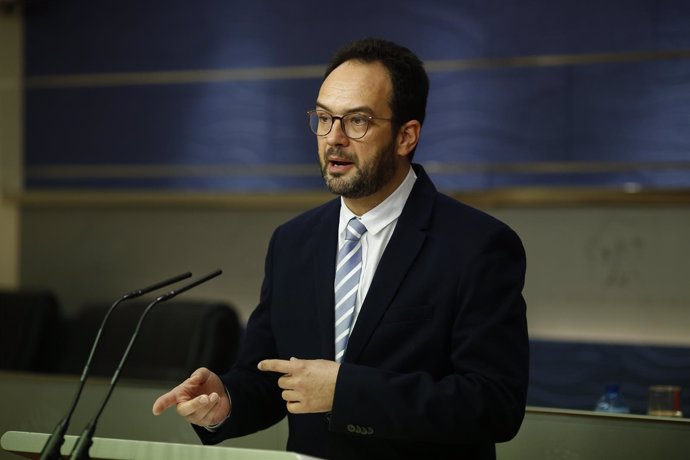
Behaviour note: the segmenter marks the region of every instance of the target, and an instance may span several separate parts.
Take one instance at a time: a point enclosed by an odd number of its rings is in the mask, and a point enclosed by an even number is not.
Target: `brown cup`
[[[653,416],[676,417],[682,417],[680,393],[680,387],[672,385],[654,385],[649,387],[648,411],[648,415]]]

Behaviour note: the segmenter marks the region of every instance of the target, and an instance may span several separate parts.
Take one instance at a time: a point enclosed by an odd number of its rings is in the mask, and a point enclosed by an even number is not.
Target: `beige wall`
[[[690,207],[665,207],[657,205],[633,207],[629,206],[581,207],[502,210],[498,215],[512,224],[523,238],[528,256],[528,267],[525,294],[528,303],[530,334],[536,338],[681,345],[690,346],[690,238]]]
[[[19,283],[18,266],[18,243],[19,237],[17,208],[11,197],[16,196],[20,186],[21,118],[21,24],[18,12],[11,15],[0,14],[0,288],[14,287]]]
[[[487,209],[493,214],[510,224],[522,237],[528,256],[528,272],[525,293],[531,337],[538,338],[690,345],[690,241],[687,237],[690,226],[690,207],[652,207],[608,206],[604,207],[533,208]],[[22,211],[22,279],[24,283],[55,288],[68,311],[90,299],[112,299],[124,292],[176,273],[192,269],[197,275],[220,266],[225,272],[222,277],[187,295],[224,298],[235,304],[246,318],[258,299],[266,247],[273,228],[295,215],[299,210],[246,211],[206,205],[162,206],[129,204],[120,206],[66,205],[25,205]]]

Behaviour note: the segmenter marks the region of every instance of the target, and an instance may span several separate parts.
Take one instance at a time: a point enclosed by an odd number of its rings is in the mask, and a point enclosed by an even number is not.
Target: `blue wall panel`
[[[320,73],[332,52],[346,41],[364,36],[383,36],[411,47],[428,65],[432,84],[427,121],[416,160],[429,166],[439,186],[446,190],[479,190],[499,187],[550,186],[614,187],[687,188],[690,182],[690,3],[678,0],[578,1],[382,1],[356,5],[305,1],[297,2],[208,0],[195,3],[157,0],[147,1],[93,2],[85,0],[28,1],[25,28],[26,95],[25,156],[28,188],[144,188],[242,191],[322,189],[316,167],[315,142],[306,125],[304,112],[312,107],[321,80]],[[285,66],[302,71],[301,75],[286,75]],[[217,73],[234,70],[247,71],[248,75]],[[548,55],[546,62],[523,58]]]
[[[690,374],[687,369],[690,361],[690,348],[655,346],[635,344],[613,344],[530,340],[530,378],[527,404],[536,406],[592,410],[599,397],[603,394],[605,384],[618,383],[632,414],[647,414],[649,387],[653,385],[676,385],[681,387],[681,409],[686,418],[690,411],[690,392],[685,390],[690,387]]]
[[[49,163],[57,145],[60,151],[60,161],[66,164],[195,164],[262,163],[268,159],[284,163],[303,163],[315,160],[316,144],[307,124],[306,112],[313,107],[319,80],[294,80],[282,81],[268,80],[213,83],[208,85],[199,84],[80,88],[28,91],[26,101],[28,130],[40,131],[40,135],[27,137],[27,165],[37,165]]]

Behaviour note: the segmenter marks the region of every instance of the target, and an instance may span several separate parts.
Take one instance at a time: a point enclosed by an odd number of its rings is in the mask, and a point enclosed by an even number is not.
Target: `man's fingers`
[[[178,388],[176,388],[166,393],[157,398],[153,405],[152,411],[155,416],[159,415],[169,408],[178,403],[180,399],[177,392]]]
[[[207,368],[199,368],[192,373],[190,377],[167,393],[159,397],[153,404],[152,411],[154,415],[159,415],[167,409],[176,404],[187,402],[193,397],[190,394],[196,393],[195,388],[199,387],[209,380],[211,373]]]
[[[277,382],[279,388],[286,390],[290,389],[294,389],[296,388],[298,379],[289,374],[285,374],[279,378]]]
[[[259,370],[269,372],[276,372],[285,374],[290,373],[295,369],[296,364],[294,360],[267,359],[259,362],[258,367]]]
[[[288,411],[289,412],[294,414],[307,413],[305,412],[303,404],[299,401],[290,401],[286,402],[286,407]]]
[[[283,400],[289,403],[299,402],[299,397],[298,393],[293,390],[285,390],[281,392],[281,396]]]
[[[216,393],[212,393],[211,395],[201,395],[188,401],[182,402],[177,405],[177,413],[181,416],[187,418],[195,414],[195,419],[202,419],[209,410],[213,409],[220,399]]]

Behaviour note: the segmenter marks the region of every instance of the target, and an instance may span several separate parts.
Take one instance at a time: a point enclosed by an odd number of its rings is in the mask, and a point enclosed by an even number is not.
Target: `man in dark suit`
[[[495,443],[511,439],[519,429],[524,413],[528,372],[528,342],[524,300],[521,293],[525,274],[525,254],[518,236],[502,222],[438,193],[422,167],[411,162],[424,120],[429,81],[420,60],[407,49],[386,41],[367,38],[350,44],[334,55],[308,120],[317,140],[320,163],[326,184],[340,198],[305,213],[277,228],[268,249],[260,302],[248,322],[244,344],[237,365],[220,377],[203,368],[154,403],[155,415],[172,406],[193,425],[204,443],[214,443],[267,428],[287,415],[290,435],[286,449],[328,459],[495,459]]]

